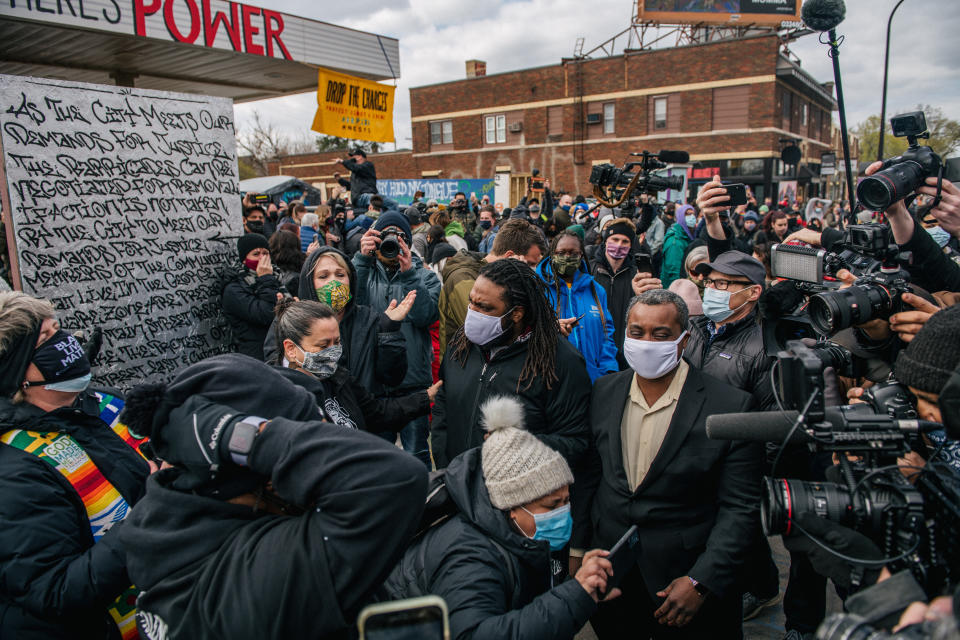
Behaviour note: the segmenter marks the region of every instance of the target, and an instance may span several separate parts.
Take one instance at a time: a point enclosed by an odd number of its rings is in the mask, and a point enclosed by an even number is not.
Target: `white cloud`
[[[487,61],[488,74],[558,63],[562,57],[571,56],[578,36],[586,37],[586,51],[628,26],[632,4],[626,0],[521,0],[506,2],[475,0],[396,0],[387,5],[378,0],[355,0],[323,6],[307,0],[271,0],[272,9],[399,38],[401,71],[396,98],[394,122],[398,148],[411,146],[409,87],[459,79],[465,76],[464,60],[475,58]],[[949,117],[960,120],[960,69],[956,34],[960,33],[960,16],[956,0],[913,0],[900,7],[893,21],[887,116],[923,103],[941,107]],[[886,18],[897,0],[847,0],[847,17],[837,30],[845,39],[840,48],[840,64],[850,127],[880,110]],[[292,136],[309,136],[315,105],[314,93],[236,105],[237,126],[245,126],[255,109]],[[834,79],[827,48],[813,34],[793,43],[791,49],[800,56],[803,67],[821,82]]]

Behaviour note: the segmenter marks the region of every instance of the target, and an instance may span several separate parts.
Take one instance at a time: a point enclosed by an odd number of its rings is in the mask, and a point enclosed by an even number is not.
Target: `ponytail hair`
[[[329,305],[316,301],[301,301],[290,298],[285,298],[278,302],[274,309],[275,319],[275,331],[278,345],[282,346],[285,340],[290,340],[296,344],[300,344],[303,338],[310,333],[315,320],[332,319],[336,320],[336,314]]]

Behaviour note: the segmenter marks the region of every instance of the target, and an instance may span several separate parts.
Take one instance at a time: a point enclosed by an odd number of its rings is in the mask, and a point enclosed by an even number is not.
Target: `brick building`
[[[599,59],[565,60],[556,65],[445,82],[410,89],[413,150],[371,156],[381,178],[490,178],[508,168],[516,185],[536,168],[552,181],[553,188],[588,194],[591,165],[602,160],[622,164],[630,151],[678,149],[689,151],[693,165],[688,173],[693,191],[715,173],[751,185],[759,197],[775,196],[779,182],[797,180],[805,196],[821,193],[819,174],[820,154],[832,150],[832,111],[836,108],[831,84],[820,84],[780,52],[780,42],[773,34],[742,39],[630,53]],[[288,157],[270,167],[272,172],[329,182],[333,167],[329,161],[335,154]],[[786,140],[796,140],[803,157],[799,167],[785,166],[779,159]]]

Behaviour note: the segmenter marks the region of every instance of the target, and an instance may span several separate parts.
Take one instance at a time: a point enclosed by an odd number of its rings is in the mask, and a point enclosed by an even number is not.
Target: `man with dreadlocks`
[[[547,299],[542,282],[526,264],[518,260],[501,260],[483,266],[469,294],[469,305],[464,325],[453,336],[441,365],[440,377],[444,382],[436,399],[433,412],[432,443],[437,468],[443,468],[460,453],[482,444],[484,431],[480,424],[479,408],[487,398],[499,395],[515,396],[524,407],[527,429],[541,440],[561,453],[572,467],[586,450],[588,442],[587,417],[591,385],[584,361],[574,346],[561,336],[557,318]]]

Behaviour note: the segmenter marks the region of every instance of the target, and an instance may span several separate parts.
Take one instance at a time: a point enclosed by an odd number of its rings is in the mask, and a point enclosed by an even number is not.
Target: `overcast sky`
[[[399,38],[401,66],[393,120],[398,148],[411,147],[409,87],[464,78],[466,59],[486,60],[488,74],[559,63],[561,58],[572,55],[577,37],[585,37],[585,52],[629,26],[632,4],[631,0],[505,0],[497,2],[486,0],[354,0],[343,2],[307,0],[252,0],[256,4],[293,14]],[[941,107],[949,117],[960,121],[960,0],[905,0],[893,20],[887,115],[908,110],[919,102]],[[840,62],[850,127],[880,111],[886,21],[897,0],[847,0],[847,17],[837,30],[843,37]],[[236,105],[237,128],[247,127],[254,110],[292,136],[309,135],[315,108],[315,94],[310,93]],[[826,48],[811,34],[792,45],[804,68],[820,82],[834,79]],[[669,70],[664,70],[664,84],[669,84]]]

